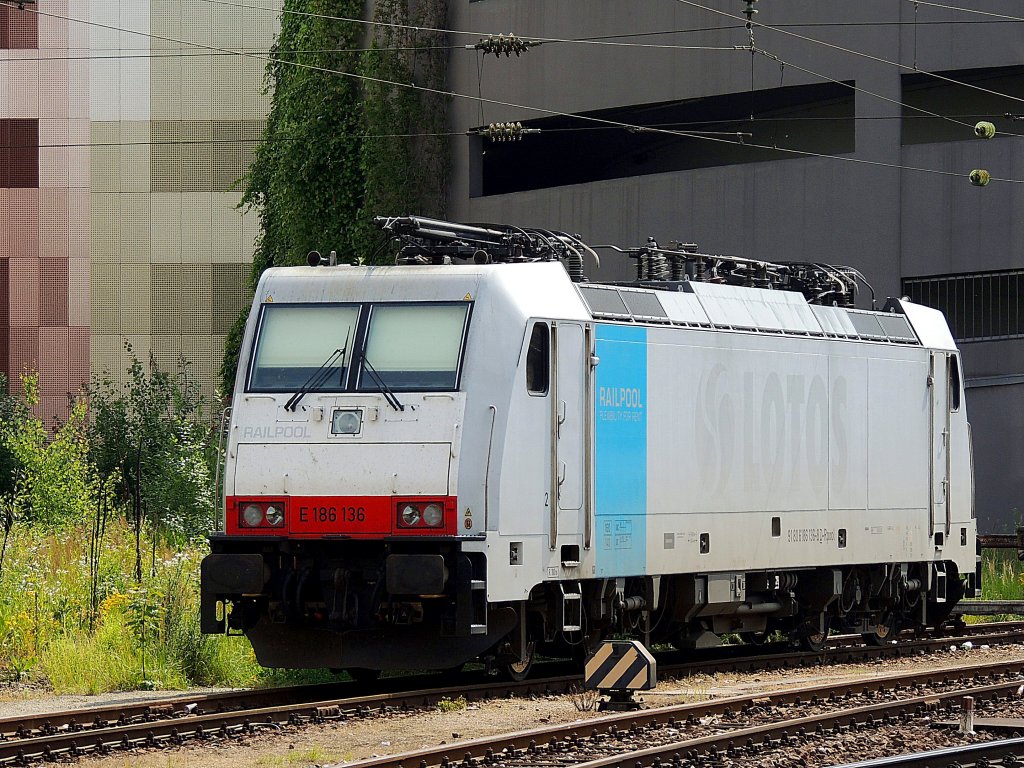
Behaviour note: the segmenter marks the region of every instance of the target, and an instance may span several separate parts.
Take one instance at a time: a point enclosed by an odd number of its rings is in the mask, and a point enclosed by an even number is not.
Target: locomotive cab
[[[572,285],[558,263],[528,267],[339,267],[270,269],[261,281],[246,332],[229,427],[224,471],[225,507],[222,530],[211,536],[212,553],[203,563],[203,631],[244,631],[262,664],[275,667],[394,668],[451,668],[487,652],[509,635],[517,620],[513,610],[487,603],[486,533],[490,482],[498,483],[503,442],[496,441],[494,420],[466,417],[467,411],[507,419],[512,380],[493,358],[511,362],[539,383],[537,354],[521,356],[530,312],[540,311],[552,292],[527,288],[543,272],[556,287]]]

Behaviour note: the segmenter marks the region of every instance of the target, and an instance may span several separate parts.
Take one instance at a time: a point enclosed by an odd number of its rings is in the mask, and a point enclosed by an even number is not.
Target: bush
[[[148,368],[132,354],[127,387],[117,386],[108,378],[94,380],[86,398],[74,401],[67,421],[49,430],[30,410],[38,400],[37,377],[26,373],[20,398],[6,394],[6,381],[0,376],[0,592],[0,664],[18,677],[42,671],[58,692],[96,692],[118,689],[252,684],[263,674],[247,641],[202,635],[198,626],[199,565],[206,548],[202,540],[212,521],[215,499],[212,477],[216,456],[210,440],[212,418],[184,359],[174,373],[162,372],[151,359]]]
[[[13,482],[3,501],[7,514],[11,519],[51,528],[61,527],[84,519],[88,516],[94,496],[95,477],[88,459],[88,443],[86,437],[86,406],[83,400],[76,400],[72,405],[68,420],[57,427],[51,437],[41,420],[31,414],[28,409],[38,403],[38,382],[34,373],[23,376],[24,401],[15,418],[0,422],[0,441]]]
[[[134,554],[134,533],[120,520],[107,533],[99,578],[100,596],[98,618],[90,625],[91,582],[86,568],[88,536],[80,527],[56,536],[20,524],[12,531],[7,568],[0,576],[0,664],[15,672],[24,667],[43,673],[58,693],[86,693],[141,688],[186,688],[192,685],[252,685],[263,673],[245,639],[201,635],[198,615],[199,565],[204,551],[196,545],[178,552],[158,547],[155,564],[140,586],[130,577]]]

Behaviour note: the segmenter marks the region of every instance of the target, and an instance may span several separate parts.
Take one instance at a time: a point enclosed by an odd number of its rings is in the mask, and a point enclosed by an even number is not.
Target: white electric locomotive
[[[580,654],[611,633],[699,648],[733,632],[753,640],[775,630],[814,648],[832,628],[858,632],[877,642],[899,628],[940,623],[959,599],[978,590],[970,437],[957,349],[941,313],[903,300],[889,300],[881,312],[853,308],[859,276],[854,270],[814,264],[779,264],[698,253],[693,246],[647,244],[625,253],[637,262],[637,279],[619,284],[587,282],[583,267],[596,253],[566,233],[406,218],[379,221],[399,246],[395,267],[328,265],[269,269],[259,283],[244,338],[225,451],[225,514],[202,569],[203,631],[245,633],[263,666],[345,668],[361,675],[392,668],[445,669],[479,658],[516,676],[525,675],[535,653]]]

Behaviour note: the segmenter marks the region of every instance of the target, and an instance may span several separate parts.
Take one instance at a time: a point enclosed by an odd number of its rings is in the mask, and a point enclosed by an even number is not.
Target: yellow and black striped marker
[[[605,641],[598,647],[585,663],[584,688],[602,691],[630,691],[654,689],[657,684],[656,661],[640,641]]]

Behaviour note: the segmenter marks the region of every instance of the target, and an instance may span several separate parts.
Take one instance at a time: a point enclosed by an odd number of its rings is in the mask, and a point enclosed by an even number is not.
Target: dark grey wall
[[[901,146],[901,68],[760,27],[754,42],[789,63],[784,69],[761,55],[754,59],[754,89],[823,82],[821,77],[856,82],[856,151],[845,158],[791,158],[634,177],[487,197],[472,197],[473,145],[467,136],[453,139],[452,218],[551,227],[579,233],[591,243],[640,244],[648,237],[696,241],[704,250],[779,260],[812,260],[852,264],[867,274],[881,297],[900,294],[901,277],[1024,267],[1024,184],[996,182],[979,189],[966,181],[971,168],[987,168],[996,177],[1024,180],[1024,139],[1014,137]],[[452,101],[451,122],[455,132],[492,121],[536,119],[547,115],[524,108],[531,106],[572,113],[749,91],[751,84],[750,54],[743,51],[697,51],[549,43],[516,58],[485,58],[480,69],[476,52],[454,51],[450,71],[451,90],[522,106],[482,105],[460,97]],[[877,57],[932,71],[1020,65],[1024,60],[1024,35],[1014,23],[930,23],[986,19],[922,6],[885,0],[841,4],[802,0],[761,0],[756,21],[770,25],[808,25],[784,29]],[[1024,505],[1024,401],[1024,385],[1011,378],[1024,373],[1024,340],[962,344],[967,382],[983,377],[1000,381],[968,389],[968,411],[974,427],[978,509],[982,530],[1000,530],[1014,522],[1014,510]],[[735,21],[670,0],[457,0],[451,7],[453,29],[513,33],[523,37],[574,38],[737,25]],[[628,39],[633,42],[710,46],[746,45],[747,32],[740,28]],[[705,0],[705,4],[738,15],[743,6],[735,0]],[[977,0],[972,8],[1005,13],[1005,3]],[[629,267],[606,260],[606,275],[627,275]],[[1024,102],[1004,100],[1006,112],[1024,112]],[[1000,130],[1024,129],[1024,124],[995,119]],[[889,167],[904,166],[945,171],[947,175]],[[957,115],[959,105],[949,102],[942,112]]]

